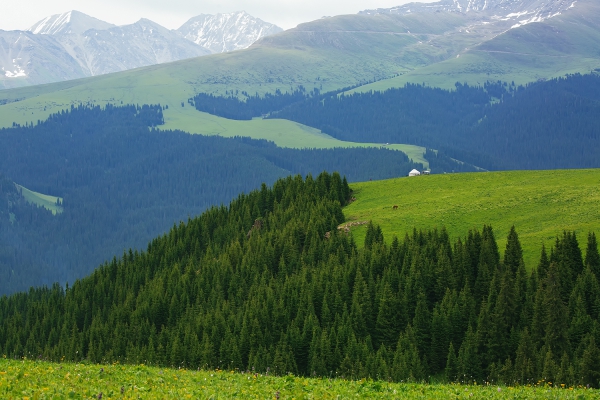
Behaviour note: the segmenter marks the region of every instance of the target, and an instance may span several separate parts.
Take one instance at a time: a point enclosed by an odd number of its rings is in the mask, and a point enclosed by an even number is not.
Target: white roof
[[[410,171],[409,175],[420,175],[420,172],[418,170],[414,169],[411,171]]]

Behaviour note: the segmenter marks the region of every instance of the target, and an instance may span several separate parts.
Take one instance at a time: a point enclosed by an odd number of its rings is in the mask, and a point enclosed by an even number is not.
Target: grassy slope
[[[360,147],[381,147],[381,143],[361,143],[341,141],[323,133],[319,130],[291,121],[280,119],[264,119],[258,118],[251,121],[241,121],[231,120],[200,112],[186,104],[184,108],[180,106],[164,111],[171,111],[165,114],[165,124],[159,128],[164,130],[177,129],[190,133],[206,135],[218,135],[224,137],[244,136],[272,141],[280,147],[297,148],[316,148],[320,149]],[[391,144],[385,148],[403,151],[415,162],[428,166],[428,161],[424,158],[425,148],[420,146],[399,144]]]
[[[499,80],[523,84],[541,79],[557,77],[572,73],[587,73],[600,67],[600,54],[597,43],[600,42],[600,6],[596,0],[579,0],[575,7],[554,18],[541,23],[532,23],[506,32],[478,45],[464,49],[456,53],[457,56],[438,63],[426,66],[397,77],[362,86],[357,91],[374,91],[403,86],[407,83],[424,83],[430,86],[448,88],[453,88],[455,82],[467,82],[471,84],[482,84],[489,80],[494,81]]]
[[[530,268],[537,265],[542,243],[549,249],[556,237],[566,230],[572,230],[578,234],[581,248],[585,248],[588,232],[593,231],[600,235],[600,170],[558,170],[554,171],[522,171],[437,175],[352,184],[357,200],[344,210],[348,221],[361,221],[370,220],[381,225],[386,240],[390,242],[393,234],[401,238],[407,233],[411,233],[413,228],[426,229],[445,226],[451,237],[464,237],[471,228],[481,229],[484,224],[490,224],[494,229],[501,253],[504,251],[507,235],[512,225],[516,227],[523,248],[526,266]],[[358,243],[363,243],[366,226],[352,228]],[[399,205],[397,210],[392,209],[393,205]]]
[[[17,188],[21,193],[25,200],[40,207],[43,207],[50,211],[55,215],[63,212],[63,208],[56,204],[57,200],[63,201],[63,198],[43,194],[36,192],[30,190],[20,185],[15,184]]]
[[[307,378],[291,376],[279,377],[229,371],[201,371],[181,369],[164,369],[142,365],[96,365],[57,363],[0,359],[0,397],[7,399],[36,398],[40,399],[83,398],[121,399],[126,398],[162,399],[167,398],[185,399],[190,398],[258,398],[305,399],[312,398],[327,399],[360,397],[365,398],[440,399],[467,399],[471,398],[502,399],[524,398],[533,399],[568,399],[593,398],[599,394],[598,390],[581,388],[554,388],[544,383],[533,387],[477,386],[412,384],[365,380],[353,381],[339,379]]]

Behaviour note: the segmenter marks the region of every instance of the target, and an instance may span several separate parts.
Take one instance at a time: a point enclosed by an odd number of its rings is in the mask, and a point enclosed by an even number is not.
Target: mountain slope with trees
[[[430,13],[359,15],[347,15],[317,20],[260,40],[248,49],[227,54],[213,55],[91,78],[0,92],[0,126],[46,119],[51,114],[79,103],[114,104],[121,100],[125,103],[163,104],[171,107],[165,113],[166,120],[177,117],[177,105],[198,93],[226,96],[231,89],[264,95],[279,90],[292,92],[301,86],[311,90],[329,91],[381,80],[379,88],[402,87],[406,82],[423,83],[447,88],[457,82],[475,84],[491,80],[513,80],[521,84],[577,72],[587,73],[600,67],[598,55],[595,51],[600,33],[598,26],[600,8],[596,0],[580,0],[560,9],[562,14],[543,15],[544,21],[521,25],[517,9],[522,11],[523,2],[493,2],[505,7],[501,19],[480,12],[461,13],[445,11]],[[18,72],[12,65],[6,71]]]
[[[271,118],[285,118],[317,128],[337,139],[360,142],[386,142],[414,144],[441,150],[443,154],[489,170],[509,169],[594,168],[600,166],[597,155],[600,151],[600,74],[576,75],[517,87],[513,83],[489,82],[479,88],[457,83],[453,91],[408,84],[403,89],[390,89],[384,92],[360,93],[339,96],[335,94],[312,97],[302,102],[297,102],[271,115]]]
[[[273,373],[356,378],[367,377],[398,381],[423,381],[432,376],[448,382],[527,384],[542,381],[568,385],[600,386],[599,256],[596,235],[589,233],[584,256],[575,233],[563,232],[550,249],[542,248],[538,266],[527,273],[517,232],[511,229],[504,254],[501,258],[492,228],[484,225],[482,231],[472,230],[464,238],[451,242],[445,230],[417,231],[386,246],[380,227],[370,224],[361,250],[351,237],[335,229],[345,219],[341,208],[349,199],[350,189],[338,174],[322,174],[315,178],[290,177],[234,200],[228,207],[213,208],[151,242],[145,252],[129,251],[66,289],[56,285],[0,299],[0,351],[11,357],[27,356],[54,359],[148,363],[156,365],[248,370]]]
[[[0,256],[0,293],[4,294],[58,281],[64,283],[84,276],[107,258],[127,248],[141,249],[152,238],[167,231],[176,222],[201,213],[209,207],[229,201],[241,192],[259,188],[263,182],[270,184],[279,178],[293,174],[317,174],[324,170],[340,170],[351,181],[404,176],[413,168],[423,169],[423,165],[413,163],[402,152],[379,149],[296,150],[280,148],[269,142],[241,138],[229,139],[155,130],[163,121],[162,106],[144,106],[74,107],[34,126],[19,126],[0,130],[0,168],[8,182],[15,182],[37,192],[63,197],[63,214],[52,216],[50,211],[30,205],[21,199],[16,200],[13,186],[2,184],[0,196],[0,235],[3,250]]]

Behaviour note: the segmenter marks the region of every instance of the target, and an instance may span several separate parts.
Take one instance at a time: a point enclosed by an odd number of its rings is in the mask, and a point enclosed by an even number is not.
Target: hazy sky
[[[243,10],[258,18],[278,25],[285,29],[291,28],[301,23],[327,16],[356,13],[362,9],[387,8],[410,2],[415,0],[335,0],[331,1],[315,0],[104,0],[100,1],[62,0],[32,0],[10,1],[6,0],[0,7],[0,29],[7,30],[27,29],[35,23],[49,15],[62,13],[74,9],[108,22],[118,25],[134,23],[141,18],[148,18],[170,29],[176,29],[190,18],[203,13],[208,14],[224,13]],[[434,0],[418,0],[422,2],[430,2]]]

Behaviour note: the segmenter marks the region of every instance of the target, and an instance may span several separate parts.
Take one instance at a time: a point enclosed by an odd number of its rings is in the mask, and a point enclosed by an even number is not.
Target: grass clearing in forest
[[[543,243],[548,251],[555,240],[564,230],[575,231],[581,248],[585,249],[588,232],[592,231],[600,235],[600,169],[582,170],[516,171],[451,174],[399,178],[387,180],[351,184],[356,201],[346,207],[344,211],[347,221],[371,221],[381,226],[385,240],[389,243],[394,235],[401,239],[415,228],[419,230],[445,227],[452,239],[465,236],[469,229],[475,228],[481,231],[483,225],[487,224],[493,227],[499,250],[503,255],[508,233],[513,224],[516,229],[523,249],[524,259],[527,268],[536,267]],[[352,229],[356,242],[362,246],[367,226],[358,226]]]
[[[295,377],[291,375],[280,377],[230,371],[204,371],[151,367],[143,365],[110,365],[55,363],[41,361],[0,359],[0,397],[4,399],[150,399],[212,399],[223,398],[302,399],[315,398],[324,399],[355,398],[424,399],[483,399],[512,399],[517,398],[540,399],[577,399],[598,398],[600,392],[596,389],[557,387],[545,382],[533,387],[513,387],[490,385],[455,385],[400,383],[367,380],[351,381],[340,379]]]
[[[189,133],[209,136],[234,137],[242,136],[271,141],[280,147],[299,149],[315,149],[356,148],[360,147],[369,148],[384,148],[403,152],[416,163],[423,163],[424,167],[428,167],[428,162],[424,157],[425,147],[402,144],[365,143],[342,141],[322,132],[318,129],[307,126],[296,122],[283,119],[268,119],[256,118],[252,120],[232,120],[201,112],[186,104],[185,107],[177,107],[173,109],[164,110],[165,124],[157,128],[163,130],[181,130]]]
[[[59,214],[63,212],[63,207],[56,204],[59,199],[62,204],[63,199],[59,197],[47,195],[30,190],[20,185],[16,184],[15,185],[26,201],[39,207],[43,207],[53,213],[53,215]]]

